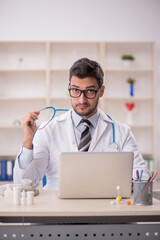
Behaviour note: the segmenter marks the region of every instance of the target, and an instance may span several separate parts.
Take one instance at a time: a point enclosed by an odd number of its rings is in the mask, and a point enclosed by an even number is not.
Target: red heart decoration
[[[126,106],[129,111],[132,111],[134,107],[134,103],[126,103]]]

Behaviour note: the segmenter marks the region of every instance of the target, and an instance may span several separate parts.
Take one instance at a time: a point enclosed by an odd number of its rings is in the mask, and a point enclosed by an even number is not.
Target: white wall
[[[0,0],[0,41],[7,40],[11,41],[34,40],[73,41],[124,41],[155,41],[157,48],[157,85],[158,83],[157,93],[160,92],[160,29],[160,0]],[[158,110],[160,109],[160,99],[157,99],[157,125],[160,121],[160,114]],[[157,141],[157,146],[160,141],[160,126],[158,126]],[[160,170],[160,148],[157,147],[158,151],[159,163],[158,167]]]
[[[160,0],[33,0],[0,0],[0,40],[12,39],[13,40],[83,40],[107,40],[105,41],[113,40],[117,41],[122,40],[144,40],[148,41],[151,40],[160,41],[160,31],[158,31],[158,27],[160,20]]]

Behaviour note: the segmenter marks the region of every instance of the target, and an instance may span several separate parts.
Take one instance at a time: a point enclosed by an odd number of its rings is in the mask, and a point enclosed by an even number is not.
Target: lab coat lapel
[[[108,121],[107,121],[108,119],[106,115],[102,112],[100,112],[100,114],[96,128],[94,133],[92,139],[90,147],[88,151],[91,152],[93,151],[96,145],[101,137],[104,133],[108,125]]]
[[[65,139],[63,142],[63,136],[61,140],[63,144],[62,148],[64,150],[62,151],[70,152],[74,152],[78,151],[77,146],[75,135],[72,122],[71,114],[71,110],[70,110],[66,113],[61,115],[58,119],[59,124],[58,125],[61,129],[62,132],[63,130],[63,134]]]
[[[71,117],[71,112],[70,110],[67,116],[67,125],[65,126],[68,133],[69,133],[68,138],[69,136],[69,140],[68,144],[71,145],[68,147],[72,150],[70,151],[76,151],[74,152],[78,151],[76,140],[74,131]]]

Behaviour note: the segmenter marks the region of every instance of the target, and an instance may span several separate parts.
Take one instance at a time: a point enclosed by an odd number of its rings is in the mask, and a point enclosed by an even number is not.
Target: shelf
[[[153,98],[152,97],[150,98],[134,97],[133,98],[131,97],[104,97],[104,100],[107,101],[133,101],[131,102],[136,101],[153,101]]]
[[[50,99],[52,100],[59,101],[59,100],[64,101],[70,101],[70,97],[51,97]]]
[[[0,180],[0,186],[3,185],[9,184],[13,184],[15,182],[11,181],[4,181]]]
[[[70,42],[60,43],[56,42],[54,43],[52,42],[50,46],[50,63],[51,69],[67,69],[67,72],[71,66],[76,60],[86,56],[91,59],[94,59],[98,61],[99,57],[99,43],[95,42]]]
[[[0,73],[3,72],[7,73],[7,72],[11,73],[9,72],[44,72],[47,70],[45,69],[0,69]]]
[[[1,98],[0,96],[0,101],[17,101],[21,100],[28,101],[32,101],[36,100],[37,102],[37,100],[41,101],[42,100],[46,100],[46,98],[44,97],[35,98],[33,97],[31,98],[27,97],[29,98],[21,97],[16,98],[12,97],[14,98],[5,97]]]
[[[46,43],[42,42],[1,42],[0,45],[0,55],[1,69],[7,70],[9,69],[14,70],[19,69],[17,70],[26,69],[45,69],[46,65]]]
[[[130,128],[132,128],[136,129],[134,128],[139,129],[150,128],[154,128],[154,126],[152,125],[130,125]]]
[[[5,125],[4,126],[2,125],[1,124],[0,129],[9,130],[22,130],[21,126],[17,126]]]
[[[65,69],[59,68],[55,68],[57,69],[52,69],[49,71],[54,72],[68,72],[70,70],[66,68],[67,69],[63,68]]]
[[[153,152],[141,152],[141,153],[143,156],[144,158],[144,156],[147,157],[153,157]]]
[[[1,160],[3,158],[9,158],[7,157],[11,158],[15,158],[18,154],[18,152],[12,151],[13,152],[5,151],[7,152],[0,151],[0,156]]]
[[[105,69],[105,72],[127,72],[125,73],[132,72],[152,72],[155,70],[151,69]]]

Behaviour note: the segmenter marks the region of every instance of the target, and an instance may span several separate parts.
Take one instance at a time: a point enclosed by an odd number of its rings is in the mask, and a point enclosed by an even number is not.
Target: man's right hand
[[[34,148],[32,146],[32,142],[34,134],[36,130],[36,126],[35,122],[38,118],[38,116],[40,113],[40,111],[33,111],[35,112],[31,112],[27,113],[21,120],[21,123],[24,134],[23,146],[29,149],[30,149]]]

